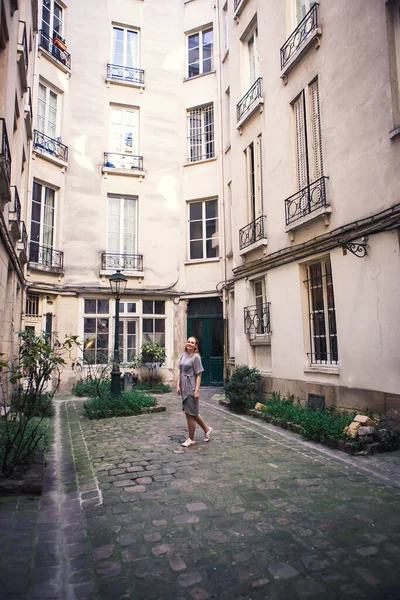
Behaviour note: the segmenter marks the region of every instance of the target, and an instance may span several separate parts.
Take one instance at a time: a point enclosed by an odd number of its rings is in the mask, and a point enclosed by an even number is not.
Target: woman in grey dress
[[[188,447],[195,444],[194,438],[196,423],[204,430],[205,434],[204,442],[209,442],[213,429],[207,425],[199,414],[199,392],[201,380],[201,375],[204,370],[202,364],[198,349],[198,340],[194,337],[189,337],[186,344],[185,352],[181,357],[179,364],[180,373],[177,385],[177,394],[182,396],[182,409],[185,413],[187,421],[189,436],[186,441],[181,446]]]

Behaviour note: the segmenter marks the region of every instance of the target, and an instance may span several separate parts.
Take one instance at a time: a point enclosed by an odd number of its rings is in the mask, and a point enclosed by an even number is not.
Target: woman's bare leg
[[[210,428],[204,421],[200,415],[197,416],[193,418],[195,418],[195,422],[203,429],[206,434],[207,432]]]
[[[187,420],[188,427],[189,437],[193,442],[194,440],[196,422],[196,417],[187,413],[185,413]]]

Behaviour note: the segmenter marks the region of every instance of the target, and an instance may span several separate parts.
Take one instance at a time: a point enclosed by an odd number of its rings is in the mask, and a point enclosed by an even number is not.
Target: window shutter
[[[320,111],[319,92],[318,79],[309,85],[310,107],[310,129],[311,137],[310,160],[310,175],[313,182],[323,176],[322,142],[321,141],[321,126]]]
[[[263,175],[262,152],[262,139],[261,135],[257,137],[256,144],[256,177],[257,193],[256,202],[257,200],[256,209],[256,218],[264,214],[263,183]]]
[[[135,254],[136,252],[136,199],[125,199],[124,204],[124,219],[123,217],[124,225],[124,253]]]
[[[302,92],[293,105],[295,121],[296,151],[296,157],[297,179],[298,191],[304,188],[309,184],[308,177],[307,152],[307,140],[305,116],[304,105],[304,92]]]

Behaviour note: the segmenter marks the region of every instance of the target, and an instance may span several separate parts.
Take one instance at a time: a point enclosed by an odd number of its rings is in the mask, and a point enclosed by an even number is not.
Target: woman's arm
[[[200,373],[196,375],[196,384],[193,396],[194,396],[195,399],[199,399],[199,390],[201,382],[201,379],[202,373]]]

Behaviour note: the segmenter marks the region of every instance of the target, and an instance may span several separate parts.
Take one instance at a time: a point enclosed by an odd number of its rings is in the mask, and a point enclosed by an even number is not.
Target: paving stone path
[[[218,405],[218,389],[203,389],[202,415],[216,429],[208,445],[197,430],[197,445],[184,449],[179,445],[186,437],[185,421],[178,399],[172,394],[161,397],[159,402],[167,406],[167,412],[101,421],[89,421],[81,417],[81,400],[71,397],[57,401],[56,441],[47,461],[45,492],[42,497],[0,498],[0,598],[103,600],[126,598],[137,600],[200,600],[211,598],[225,600],[368,599],[400,599],[400,453],[355,459],[302,440],[293,434],[255,420],[233,414]]]

